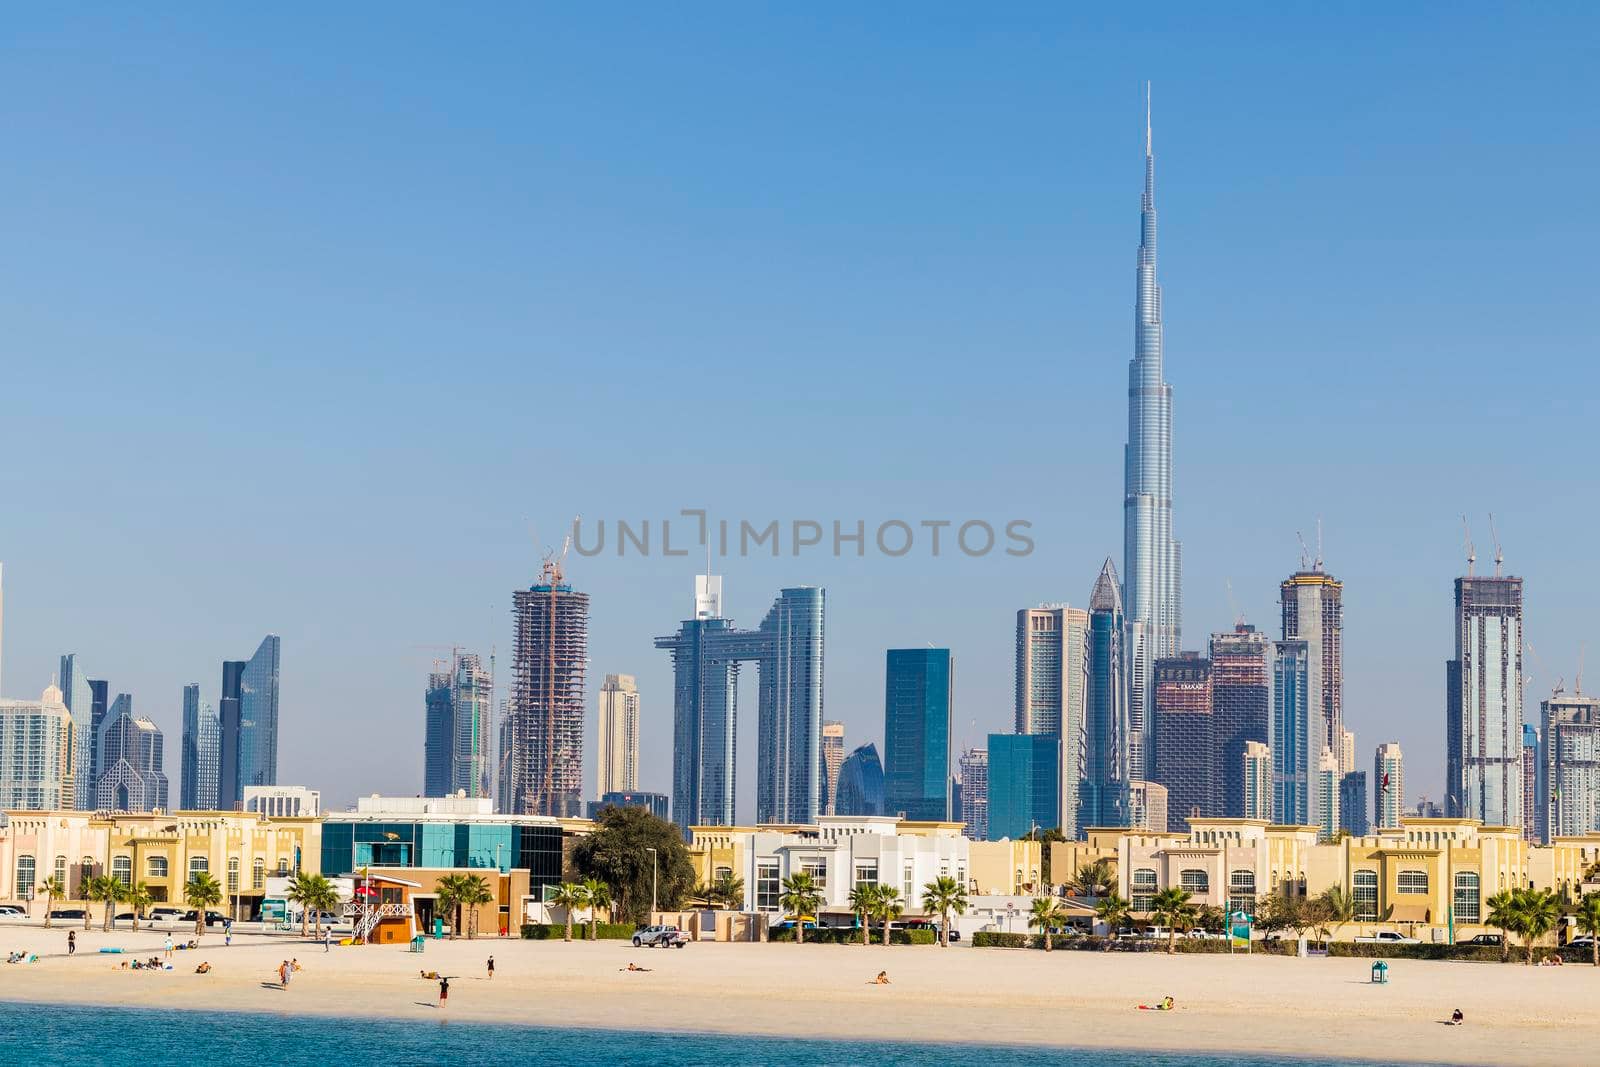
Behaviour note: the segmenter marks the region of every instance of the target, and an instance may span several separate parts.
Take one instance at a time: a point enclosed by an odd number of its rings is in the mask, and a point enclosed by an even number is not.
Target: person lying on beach
[[[180,946],[191,950],[199,948],[199,943],[198,939],[190,939],[185,946]]]
[[[1157,1005],[1138,1005],[1138,1010],[1163,1011],[1170,1011],[1174,1009],[1174,998],[1170,995],[1163,998]]]
[[[866,984],[886,985],[891,984],[886,971],[880,971],[875,979],[871,980]]]
[[[210,972],[212,968],[210,962],[203,962],[195,968],[195,973],[200,974],[206,974]]]
[[[13,951],[8,953],[7,959],[6,961],[8,964],[21,962],[26,956],[22,953]]]
[[[640,972],[647,972],[652,969],[641,967],[631,961],[626,968],[619,968],[619,971]]]
[[[438,980],[440,976],[436,971],[421,970],[419,973],[421,978],[428,980]]]
[[[1555,967],[1563,965],[1563,959],[1558,955],[1552,955],[1547,957],[1540,962],[1539,966],[1544,967]]]
[[[1451,1018],[1448,1025],[1455,1025],[1459,1026],[1464,1024],[1464,1015],[1461,1009],[1457,1008],[1452,1012]]]

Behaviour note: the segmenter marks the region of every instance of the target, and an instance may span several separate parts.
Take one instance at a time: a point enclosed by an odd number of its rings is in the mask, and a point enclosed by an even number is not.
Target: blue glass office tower
[[[191,683],[183,689],[183,723],[180,778],[180,810],[215,810],[218,806],[220,759],[220,722],[215,712],[200,700],[199,683]]]
[[[888,649],[886,667],[884,776],[886,814],[902,813],[910,820],[948,821],[951,817],[950,775],[953,702],[953,659],[949,649]]]
[[[1172,389],[1164,380],[1161,292],[1157,279],[1157,220],[1154,189],[1154,165],[1147,96],[1145,175],[1141,217],[1141,241],[1138,252],[1135,321],[1135,354],[1129,369],[1129,425],[1125,459],[1124,530],[1124,601],[1129,623],[1143,630],[1142,640],[1130,641],[1136,662],[1131,664],[1135,684],[1133,722],[1140,735],[1133,746],[1135,778],[1147,778],[1153,701],[1153,661],[1176,656],[1181,648],[1181,548],[1172,536]]]
[[[993,734],[988,739],[988,840],[1016,839],[1027,835],[1030,831],[1051,829],[1060,813],[1059,784],[1060,738],[1048,735]]]
[[[221,732],[218,807],[225,810],[237,810],[242,806],[244,786],[277,784],[277,753],[280,639],[270,633],[263,640],[250,661],[224,661],[219,713]]]
[[[655,646],[671,653],[674,669],[673,820],[684,830],[696,825],[732,825],[735,821],[737,710],[737,679],[742,663],[755,661],[758,668],[758,702],[756,820],[761,823],[813,824],[823,809],[825,791],[821,739],[823,709],[825,590],[815,587],[784,588],[757,630],[739,630],[721,613],[720,576],[698,576],[695,617],[682,622],[676,635],[656,639]]]
[[[1143,776],[1132,774],[1132,744],[1130,714],[1130,670],[1127,647],[1130,631],[1125,616],[1114,562],[1107,558],[1090,596],[1088,645],[1089,673],[1083,761],[1086,773],[1079,791],[1078,828],[1130,826],[1130,780]]]
[[[1273,819],[1280,823],[1296,825],[1321,825],[1321,806],[1314,785],[1325,738],[1320,704],[1312,701],[1312,652],[1309,642],[1302,640],[1274,641],[1272,717],[1269,743],[1273,765]]]
[[[72,759],[74,779],[74,807],[79,810],[93,810],[96,730],[94,690],[74,652],[60,656],[60,675],[59,686],[63,695],[63,702],[72,715]],[[100,716],[104,715],[105,683],[100,684]]]
[[[884,778],[881,761],[875,745],[869,742],[858,747],[847,756],[841,765],[835,797],[835,814],[849,816],[881,816],[884,812]]]

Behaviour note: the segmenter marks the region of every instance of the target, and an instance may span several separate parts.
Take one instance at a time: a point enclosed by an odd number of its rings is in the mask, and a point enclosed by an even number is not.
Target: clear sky
[[[1452,578],[1463,570],[1461,512],[1470,513],[1483,567],[1495,512],[1509,570],[1526,577],[1532,705],[1600,636],[1595,620],[1595,267],[1600,162],[1595,10],[1588,5],[1355,7],[1032,6],[504,5],[365,4],[265,9],[72,5],[11,10],[0,33],[0,233],[0,559],[6,564],[6,695],[37,696],[69,649],[164,727],[176,795],[182,684],[197,680],[215,703],[223,658],[247,658],[267,631],[283,636],[281,780],[321,786],[335,804],[364,792],[420,790],[424,678],[441,644],[507,650],[511,589],[529,583],[573,516],[656,520],[696,506],[735,520],[1029,519],[1037,549],[1027,558],[766,556],[720,562],[729,614],[755,626],[780,585],[828,587],[826,714],[846,721],[848,744],[881,738],[884,649],[930,643],[954,648],[960,741],[1010,727],[1014,612],[1044,600],[1084,604],[1103,558],[1121,559],[1121,483],[1146,78],[1153,80],[1168,378],[1175,389],[1175,532],[1185,542],[1184,644],[1232,625],[1226,580],[1249,619],[1277,636],[1276,588],[1322,516],[1327,568],[1346,581],[1346,712],[1365,768],[1378,741],[1404,744],[1409,794],[1440,795]],[[636,673],[644,694],[643,789],[669,787],[670,665],[650,644],[690,611],[694,560],[609,556],[567,559],[570,579],[593,596],[591,711],[604,672]],[[743,734],[747,765],[755,734],[753,690]]]

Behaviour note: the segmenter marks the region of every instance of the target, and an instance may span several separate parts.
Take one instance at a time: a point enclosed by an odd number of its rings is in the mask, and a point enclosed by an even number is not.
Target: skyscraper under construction
[[[546,559],[538,583],[513,593],[515,628],[510,699],[501,733],[500,810],[507,813],[575,817],[582,814],[582,779],[589,598],[566,582],[559,562]]]

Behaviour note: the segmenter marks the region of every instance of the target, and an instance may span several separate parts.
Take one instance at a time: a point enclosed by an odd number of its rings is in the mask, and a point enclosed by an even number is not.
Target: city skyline
[[[1557,579],[1587,566],[1582,522],[1548,521],[1552,487],[1587,483],[1588,463],[1563,438],[1596,374],[1574,351],[1562,310],[1580,302],[1590,216],[1549,219],[1524,209],[1544,189],[1592,182],[1584,71],[1549,55],[1532,78],[1458,77],[1455,62],[1560,36],[1536,19],[1511,29],[1481,11],[1453,21],[1447,42],[1426,19],[1398,16],[1385,54],[1335,33],[1373,68],[1352,98],[1342,62],[1223,45],[1238,71],[1221,80],[1175,45],[1182,33],[1047,19],[1036,41],[983,41],[936,26],[893,77],[922,91],[903,100],[864,65],[827,94],[757,80],[726,119],[784,165],[770,173],[715,145],[700,96],[775,60],[753,33],[716,46],[733,70],[675,79],[648,144],[628,148],[585,132],[630,116],[642,101],[610,84],[568,121],[542,105],[492,130],[375,115],[321,62],[300,73],[339,105],[363,148],[420,181],[400,190],[345,153],[308,168],[329,180],[267,192],[233,166],[307,118],[280,97],[270,38],[215,50],[181,96],[113,62],[131,42],[153,57],[192,54],[204,30],[83,36],[51,124],[70,129],[111,100],[148,151],[63,142],[32,116],[17,131],[28,152],[4,181],[29,262],[9,270],[17,358],[4,371],[11,440],[51,440],[58,428],[19,402],[79,381],[78,427],[48,465],[9,464],[0,477],[8,590],[6,697],[36,697],[70,648],[176,740],[182,688],[272,629],[287,641],[281,781],[327,782],[335,804],[369,789],[406,791],[417,772],[409,749],[376,747],[357,787],[336,784],[349,752],[393,709],[413,707],[428,665],[417,644],[508,645],[506,592],[537,566],[527,529],[556,544],[573,513],[827,514],[1027,515],[1039,549],[1025,560],[765,558],[718,562],[744,593],[812,583],[834,591],[827,702],[855,745],[880,738],[872,714],[886,647],[949,646],[964,664],[954,752],[1006,726],[1014,612],[1036,602],[1079,602],[1097,560],[1119,553],[1131,201],[1142,155],[1143,81],[1154,78],[1161,151],[1167,377],[1182,399],[1177,464],[1189,634],[1226,628],[1228,578],[1249,620],[1271,633],[1274,585],[1294,563],[1294,533],[1324,516],[1330,565],[1347,584],[1345,721],[1367,743],[1393,738],[1412,756],[1408,792],[1442,798],[1440,659],[1449,658],[1449,585],[1461,572],[1457,515],[1493,510],[1528,592],[1527,635],[1548,667],[1530,669],[1527,708],[1575,668],[1586,622]],[[629,672],[664,698],[671,674],[648,640],[670,628],[689,560],[572,559],[573,578],[594,596],[593,670]],[[550,381],[584,403],[617,398],[618,433],[550,464],[510,401]],[[504,492],[450,534],[414,524],[424,483],[469,461]],[[519,106],[584,84],[558,56],[530,82],[500,54],[447,93],[450,115],[469,113],[496,71]],[[727,441],[778,429],[805,446],[767,456],[760,473],[733,449],[687,448],[681,417],[711,397]],[[174,507],[247,469],[262,482],[202,532],[173,526]],[[457,440],[413,447],[402,433],[459,392],[482,413]],[[660,702],[643,722],[641,789],[669,789],[670,722]],[[221,148],[192,180],[172,164],[195,149],[146,117],[184,115]],[[368,256],[422,219],[411,245],[473,268],[466,286],[407,257]],[[1516,458],[1456,430],[1491,413],[1517,419]],[[847,56],[870,56],[894,35],[884,16],[871,16],[835,45]],[[1067,445],[1045,458],[1012,453],[1017,425],[1061,427]],[[1,76],[17,95],[63,78],[24,55]],[[1320,448],[1285,458],[1308,414],[1287,400],[1315,395]],[[268,121],[244,130],[204,101],[239,98]],[[264,323],[258,293],[288,288],[297,315]],[[979,78],[934,60],[958,39],[976,50]],[[669,176],[648,191],[614,177],[648,158]],[[616,266],[623,233],[648,234],[638,270]],[[398,145],[445,142],[465,167],[420,158]],[[58,500],[66,483],[103,502],[93,518]],[[786,21],[785,47],[815,57],[821,41]],[[421,39],[403,17],[385,31],[406,55]],[[481,227],[490,210],[506,242],[459,243]],[[1395,190],[1427,184],[1432,209],[1418,214]],[[305,259],[311,231],[352,252]],[[130,259],[84,259],[111,232]],[[1553,354],[1507,376],[1503,361],[1524,349]],[[972,374],[974,352],[1027,376]],[[65,177],[53,207],[32,194],[48,173]],[[355,23],[333,17],[330,46],[357,41]],[[540,201],[576,210],[580,243]],[[438,351],[461,352],[463,377],[439,373]],[[331,144],[294,139],[294,157],[315,161]],[[208,219],[265,217],[259,229],[204,226]],[[574,16],[575,57],[600,41]],[[759,363],[745,394],[719,383]],[[513,479],[534,466],[543,480],[536,498]],[[530,288],[570,295],[519,310]],[[1261,29],[1269,43],[1292,35],[1293,18]],[[540,436],[576,416],[546,408]],[[630,332],[612,314],[622,303],[645,328]],[[768,197],[813,232],[782,224]],[[696,156],[658,151],[676,135]],[[652,17],[632,33],[675,33]],[[1063,79],[1062,55],[1089,60]],[[47,17],[18,29],[49,38]],[[582,368],[613,360],[604,382]]]

